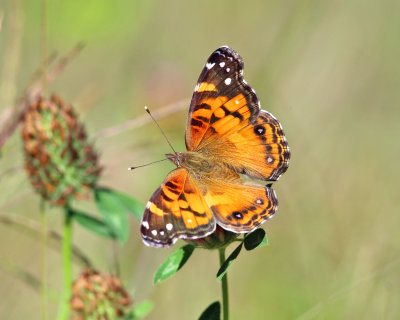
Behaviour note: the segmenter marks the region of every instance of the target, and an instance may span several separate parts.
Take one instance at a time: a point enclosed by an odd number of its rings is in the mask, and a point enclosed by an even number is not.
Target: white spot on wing
[[[229,85],[231,82],[231,78],[226,78],[228,79],[224,79],[226,80],[224,81],[226,85]]]
[[[152,203],[153,202],[148,201],[146,205],[146,209],[149,209]]]
[[[173,225],[171,223],[167,223],[169,224],[166,224],[166,229],[170,231],[171,229],[172,231]]]
[[[160,231],[160,235],[164,236],[162,235],[164,235],[164,231]]]
[[[149,229],[149,223],[147,221],[143,221],[142,224],[142,226],[146,228],[147,229]]]
[[[273,158],[272,157],[268,157],[267,159],[268,163],[269,163],[273,162]]]
[[[191,219],[187,219],[187,222],[190,223],[193,221]]]
[[[195,92],[197,92],[200,86],[200,83],[197,83],[194,89]]]
[[[230,72],[230,68],[226,68],[226,71],[229,72]]]
[[[155,237],[157,234],[157,230],[152,230],[151,232]]]
[[[222,69],[225,65],[225,62],[220,62],[219,65]]]
[[[239,104],[239,101],[237,100],[234,101],[236,102],[234,103]]]
[[[206,68],[209,70],[214,67],[215,63],[206,63]]]

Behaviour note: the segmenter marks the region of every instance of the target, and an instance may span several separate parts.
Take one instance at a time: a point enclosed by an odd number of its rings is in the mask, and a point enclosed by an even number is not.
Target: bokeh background
[[[276,217],[263,225],[268,234],[269,246],[250,252],[244,252],[229,270],[230,299],[232,319],[398,319],[400,315],[400,208],[399,195],[400,43],[400,2],[394,0],[210,1],[156,1],[48,0],[47,19],[47,51],[64,54],[82,40],[86,46],[48,89],[48,93],[56,92],[78,110],[91,135],[99,137],[96,142],[105,169],[101,184],[124,191],[145,203],[173,165],[165,162],[128,173],[127,167],[161,159],[170,149],[153,123],[142,122],[136,127],[101,136],[104,130],[144,115],[143,105],[148,105],[156,116],[167,106],[176,106],[174,114],[157,117],[176,149],[184,150],[184,132],[189,100],[201,69],[210,53],[221,45],[228,45],[240,53],[245,62],[245,77],[258,94],[263,108],[274,114],[282,122],[292,153],[289,171],[274,185],[280,202]],[[145,247],[140,240],[138,221],[131,220],[131,237],[126,245],[117,245],[122,278],[136,301],[151,299],[156,304],[148,319],[196,319],[208,304],[220,298],[220,287],[215,277],[218,266],[218,253],[198,250],[184,268],[165,283],[153,287],[152,278],[156,269],[174,248],[166,250]],[[40,65],[43,41],[41,37],[41,1],[0,0],[0,115],[12,106]],[[0,319],[40,319],[40,294],[27,281],[25,272],[40,278],[40,239],[14,226],[2,223],[0,227]],[[23,163],[19,130],[3,148],[0,163],[0,214],[39,220],[39,199],[33,192],[21,167]],[[113,271],[112,245],[76,225],[73,242],[102,270]],[[61,258],[58,250],[49,248],[50,319],[56,317],[57,295],[61,288]],[[62,216],[56,209],[48,212],[49,228],[61,232]],[[74,275],[79,272],[79,265],[74,265]]]

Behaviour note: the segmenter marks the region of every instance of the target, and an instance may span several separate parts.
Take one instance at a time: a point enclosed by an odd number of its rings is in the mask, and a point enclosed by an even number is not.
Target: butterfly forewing
[[[271,181],[275,181],[287,170],[290,156],[289,148],[280,123],[268,112],[262,110],[255,122],[227,136],[222,137],[213,144],[208,146],[208,152],[216,157],[237,173],[245,174],[252,178]]]
[[[185,168],[177,168],[170,173],[158,189],[154,193],[147,204],[142,220],[141,229],[142,238],[147,245],[159,247],[170,247],[178,238],[189,239],[195,239],[203,237],[211,233],[215,230],[215,220],[212,213],[206,203],[198,188]]]
[[[260,110],[259,100],[255,92],[243,79],[243,63],[241,57],[234,51],[227,47],[221,47],[212,53],[205,65],[201,73],[192,98],[190,106],[186,129],[186,145],[188,150],[198,150],[204,148],[209,144],[219,137],[238,130],[256,119]]]

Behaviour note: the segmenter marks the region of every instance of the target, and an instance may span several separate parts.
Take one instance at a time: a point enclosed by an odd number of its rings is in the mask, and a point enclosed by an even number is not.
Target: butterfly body
[[[251,182],[243,182],[240,173],[256,180],[275,181],[287,170],[290,156],[289,149],[280,124],[271,114],[261,109],[256,93],[243,79],[243,63],[241,57],[229,47],[221,47],[212,53],[201,73],[191,102],[186,130],[186,142],[187,152],[179,152],[165,156],[177,166],[166,178],[147,203],[141,226],[141,233],[145,244],[160,247],[169,247],[178,239],[198,239],[214,232],[217,224],[227,230],[239,233],[250,232],[275,214],[278,204],[274,189]]]
[[[176,165],[179,167],[181,166],[185,168],[189,171],[193,173],[200,173],[205,174],[210,171],[216,165],[204,155],[198,152],[191,152],[178,152],[175,154],[167,154],[166,157]]]

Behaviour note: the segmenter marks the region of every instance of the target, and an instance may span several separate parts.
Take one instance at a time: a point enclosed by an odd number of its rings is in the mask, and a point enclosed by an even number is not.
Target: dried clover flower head
[[[79,122],[77,116],[71,106],[63,102],[56,94],[49,99],[39,98],[36,102],[29,106],[22,120],[22,133],[25,158],[25,167],[31,182],[36,191],[46,200],[55,205],[65,205],[71,198],[87,197],[90,189],[94,186],[99,177],[101,169],[98,163],[98,156],[93,146],[88,141],[83,124]]]
[[[120,319],[127,315],[131,309],[132,301],[129,295],[125,290],[120,279],[118,277],[90,269],[85,269],[73,283],[72,293],[72,297],[70,301],[71,315],[71,320],[94,320],[101,319],[105,320]]]

